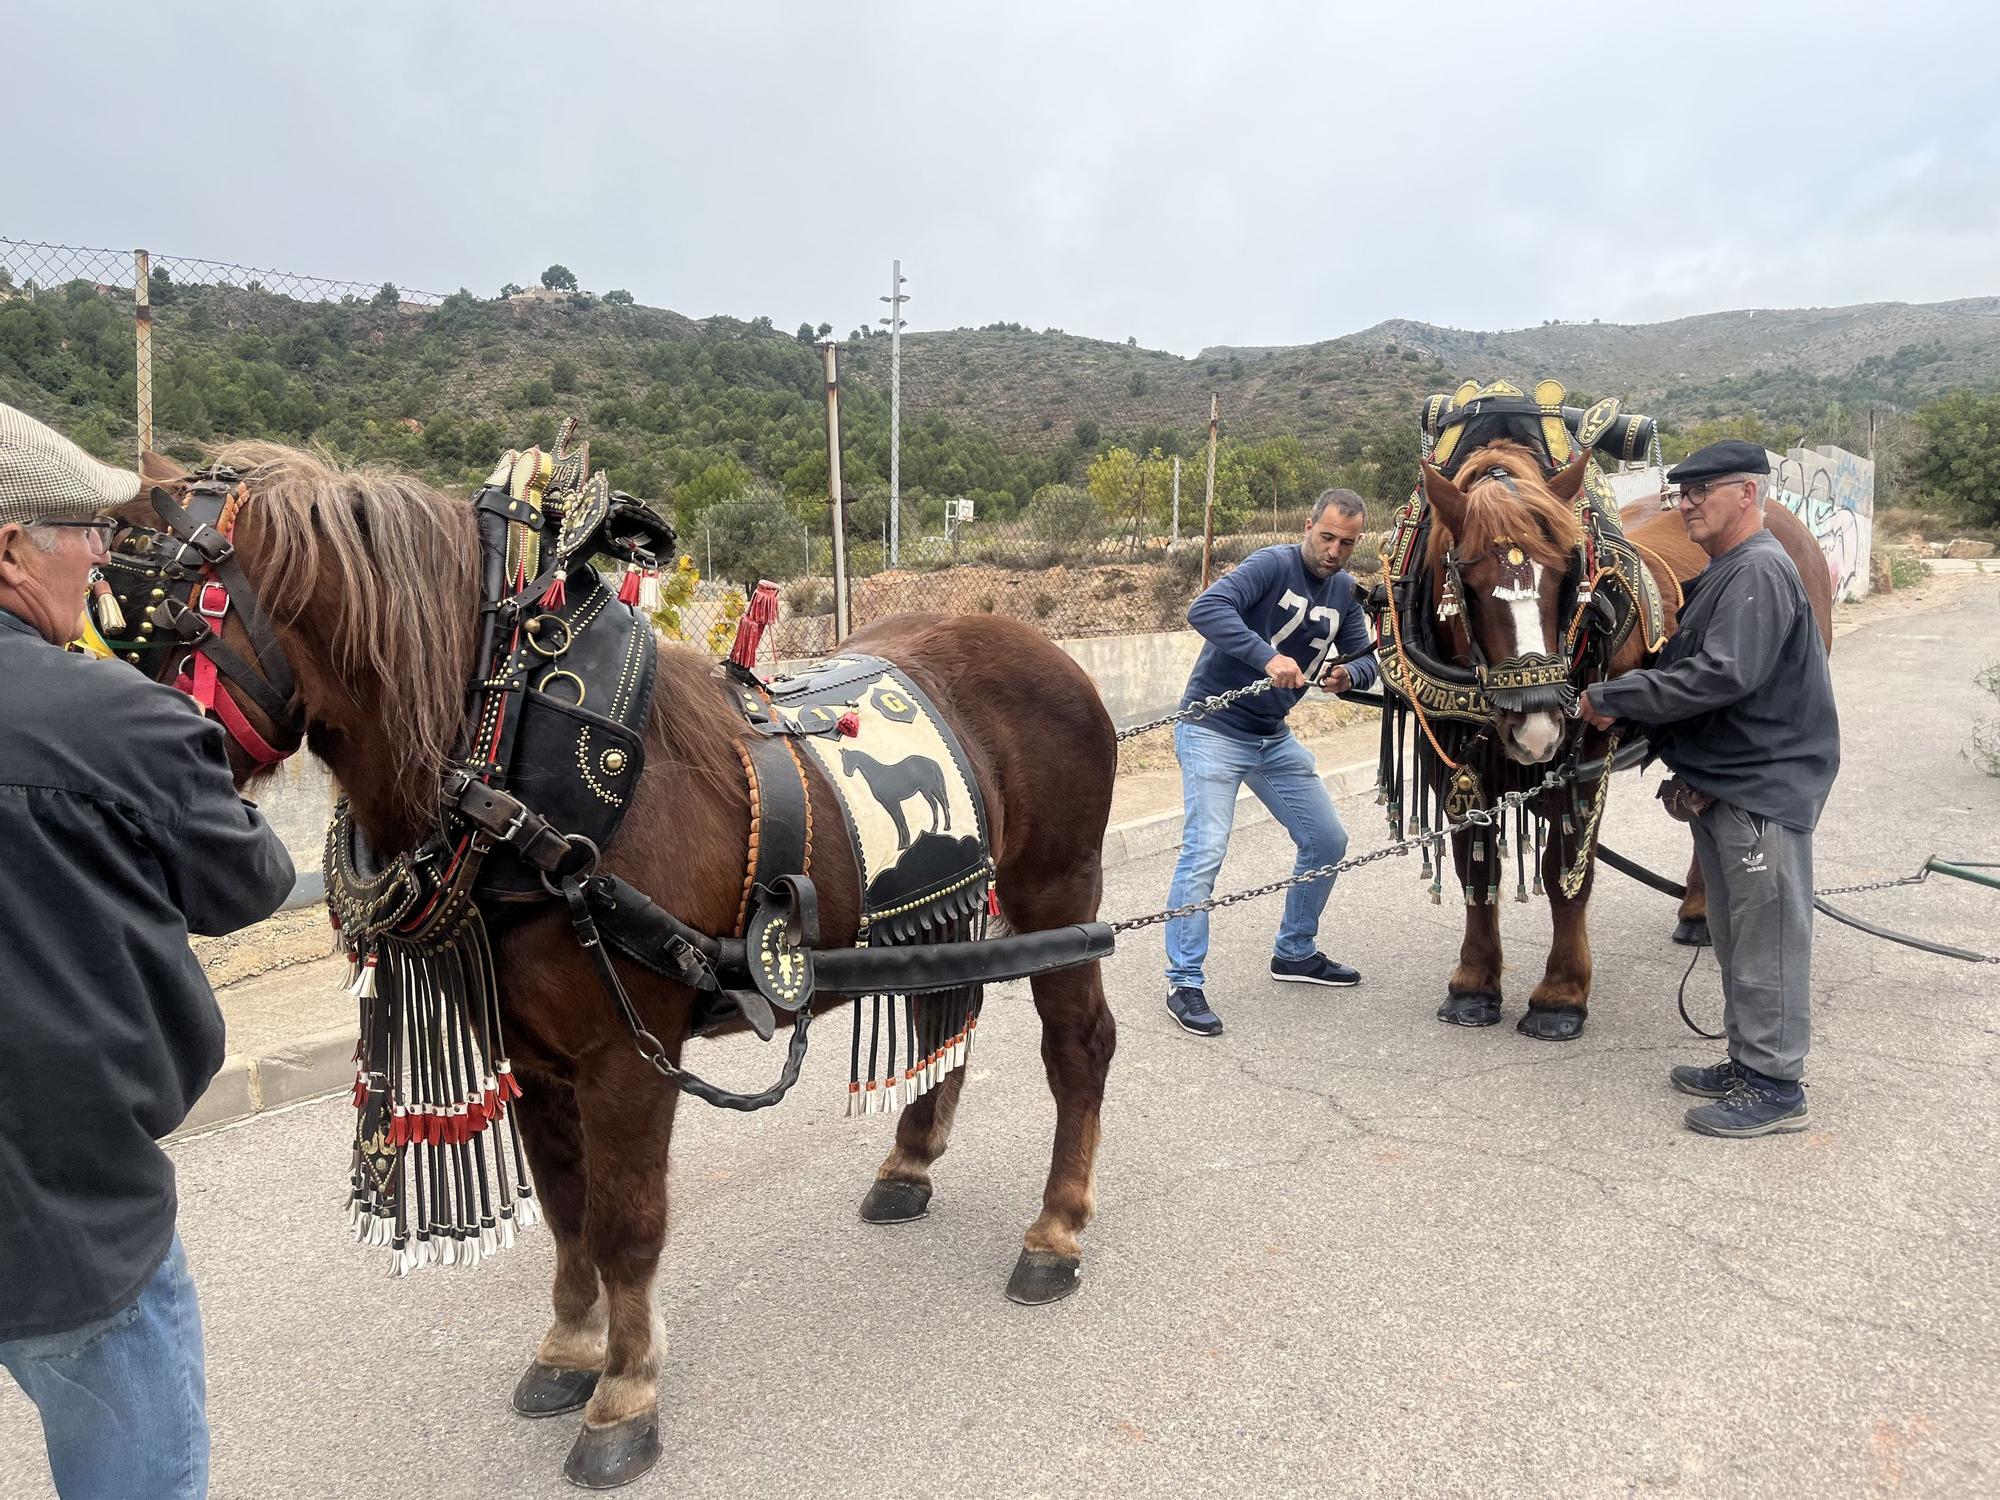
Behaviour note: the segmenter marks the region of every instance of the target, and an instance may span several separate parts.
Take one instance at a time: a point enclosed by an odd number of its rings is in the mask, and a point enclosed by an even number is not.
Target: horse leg
[[[1685,884],[1685,893],[1677,913],[1678,920],[1672,936],[1673,942],[1687,946],[1708,946],[1711,942],[1708,923],[1705,880],[1698,857],[1692,856]]]
[[[1501,981],[1502,955],[1497,905],[1489,904],[1478,894],[1485,884],[1486,865],[1472,861],[1473,833],[1466,831],[1452,834],[1456,868],[1467,897],[1464,934],[1457,966],[1448,980],[1447,997],[1436,1012],[1439,1021],[1478,1028],[1499,1023],[1502,1007]]]
[[[926,1217],[933,1189],[929,1169],[946,1148],[964,1083],[964,1065],[952,1069],[940,1083],[899,1114],[894,1147],[880,1167],[859,1211],[865,1222],[880,1224],[911,1222]]]
[[[575,1093],[553,1077],[530,1075],[514,1107],[543,1215],[554,1239],[556,1267],[552,1293],[554,1320],[513,1392],[512,1405],[520,1415],[542,1419],[582,1408],[597,1384],[605,1353],[606,1311],[598,1274],[584,1241],[586,1191]]]
[[[1544,852],[1542,873],[1552,913],[1552,943],[1544,975],[1530,996],[1529,1008],[1517,1024],[1519,1033],[1542,1040],[1572,1040],[1580,1035],[1584,1027],[1592,976],[1592,963],[1586,923],[1587,908],[1595,871],[1594,852],[1575,897],[1563,894],[1562,879],[1573,840],[1552,836]],[[1574,818],[1580,830],[1591,795],[1590,789],[1577,789]]]
[[[607,1488],[628,1482],[652,1467],[659,1459],[658,1374],[663,1337],[654,1302],[655,1278],[665,1235],[668,1146],[679,1090],[664,1085],[648,1063],[634,1051],[614,1045],[587,1065],[577,1082],[588,1194],[584,1239],[602,1285],[608,1323],[602,1374],[584,1412],[584,1422],[565,1464],[565,1477],[585,1488]]]

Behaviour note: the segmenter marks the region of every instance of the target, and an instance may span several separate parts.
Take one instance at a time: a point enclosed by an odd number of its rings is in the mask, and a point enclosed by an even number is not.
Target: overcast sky
[[[161,251],[439,291],[532,282],[551,260],[570,265],[585,286],[688,312],[853,325],[880,314],[892,256],[903,259],[914,329],[1008,320],[1191,353],[1208,344],[1311,343],[1399,315],[1468,328],[1517,327],[1550,318],[1645,321],[1734,307],[1935,300],[2000,293],[2000,5],[1783,0],[1628,7],[1430,3],[851,3],[835,0],[526,4],[16,0],[0,28],[11,55],[0,110],[9,163],[0,236]]]

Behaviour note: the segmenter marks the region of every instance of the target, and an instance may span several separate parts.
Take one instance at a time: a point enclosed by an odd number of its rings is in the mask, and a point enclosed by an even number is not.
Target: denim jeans
[[[166,1258],[132,1304],[110,1317],[64,1333],[0,1342],[0,1361],[38,1407],[52,1476],[62,1500],[200,1500],[208,1490],[209,1436],[205,1413],[205,1374],[199,1306],[181,1242],[177,1233]]]
[[[1239,787],[1246,783],[1291,836],[1298,850],[1294,874],[1343,859],[1348,838],[1310,752],[1290,733],[1245,740],[1191,722],[1175,728],[1175,745],[1183,776],[1184,820],[1182,844],[1169,895],[1169,906],[1179,907],[1208,899],[1227,849]],[[1289,889],[1273,952],[1289,960],[1310,957],[1316,950],[1318,922],[1335,882],[1331,877]],[[1168,985],[1202,987],[1208,942],[1208,917],[1206,913],[1170,920],[1166,932]]]

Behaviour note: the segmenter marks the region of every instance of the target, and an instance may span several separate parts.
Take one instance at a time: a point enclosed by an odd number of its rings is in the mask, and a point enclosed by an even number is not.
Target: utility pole
[[[1214,525],[1213,510],[1219,414],[1219,393],[1212,393],[1209,434],[1202,570],[1202,586],[1205,590],[1212,581],[1212,560]]]
[[[891,341],[891,437],[889,495],[888,567],[899,567],[900,522],[899,517],[900,403],[900,332],[904,325],[900,312],[901,305],[911,298],[901,290],[905,280],[900,271],[900,260],[892,260],[892,293],[879,299],[890,305],[889,315],[877,321],[888,325]]]
[[[134,466],[154,444],[152,405],[152,314],[149,291],[150,255],[142,248],[134,251],[135,320],[136,326],[135,405],[139,457]]]
[[[1171,542],[1177,544],[1179,539],[1181,458],[1176,454],[1173,460],[1173,476]]]
[[[831,517],[831,546],[834,593],[836,645],[849,634],[849,608],[844,547],[844,503],[842,491],[839,410],[838,343],[829,337],[822,343],[826,388],[827,418],[826,426],[829,469],[829,501]]]

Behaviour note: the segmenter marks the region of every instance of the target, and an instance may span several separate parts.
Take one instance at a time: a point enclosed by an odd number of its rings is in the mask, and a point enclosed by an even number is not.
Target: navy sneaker
[[[1362,978],[1355,969],[1334,962],[1317,952],[1303,959],[1290,959],[1274,956],[1271,962],[1271,977],[1276,981],[1317,984],[1340,987],[1356,986]]]
[[[1800,1131],[1809,1125],[1809,1112],[1803,1085],[1796,1083],[1785,1085],[1739,1077],[1732,1089],[1719,1100],[1690,1109],[1684,1118],[1687,1128],[1706,1135],[1737,1138]]]
[[[1713,1066],[1702,1067],[1683,1065],[1673,1067],[1670,1072],[1670,1080],[1674,1088],[1684,1093],[1706,1098],[1719,1099],[1725,1097],[1744,1075],[1732,1059],[1727,1059]]]
[[[1203,990],[1198,987],[1173,987],[1168,997],[1167,1007],[1179,1024],[1190,1033],[1205,1036],[1213,1036],[1222,1033],[1223,1023],[1210,1007]]]

